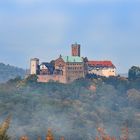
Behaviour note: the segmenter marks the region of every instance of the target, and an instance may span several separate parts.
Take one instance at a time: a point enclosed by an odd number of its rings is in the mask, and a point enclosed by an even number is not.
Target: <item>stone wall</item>
[[[84,78],[85,77],[84,68],[84,63],[67,63],[66,70],[66,75],[67,81],[71,82],[75,80],[80,78]]]
[[[67,83],[66,78],[62,75],[38,75],[38,82],[46,82],[53,81],[63,83]]]

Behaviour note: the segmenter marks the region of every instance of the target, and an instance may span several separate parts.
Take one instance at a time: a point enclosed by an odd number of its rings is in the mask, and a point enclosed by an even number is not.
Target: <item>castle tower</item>
[[[80,58],[80,44],[74,43],[76,44],[72,44],[71,48],[72,46],[72,56],[79,56]]]
[[[38,65],[39,67],[39,59],[38,58],[34,58],[30,60],[30,74],[38,74],[39,69]]]

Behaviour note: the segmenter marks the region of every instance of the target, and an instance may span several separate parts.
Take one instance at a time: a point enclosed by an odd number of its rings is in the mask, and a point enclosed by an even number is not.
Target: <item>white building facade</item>
[[[112,76],[116,76],[116,68],[112,62],[110,61],[88,61],[88,72],[89,74],[93,74],[106,77]]]

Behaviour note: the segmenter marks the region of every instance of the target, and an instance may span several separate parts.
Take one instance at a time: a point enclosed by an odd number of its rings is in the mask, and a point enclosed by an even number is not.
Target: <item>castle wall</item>
[[[38,75],[38,80],[36,81],[41,82],[46,82],[53,81],[57,82],[57,81],[61,83],[67,83],[65,76],[61,75]]]
[[[67,63],[66,66],[66,75],[67,81],[71,82],[75,80],[80,78],[84,78],[85,77],[84,68],[84,63],[79,63],[73,62],[75,63]]]
[[[114,68],[104,68],[102,69],[94,69],[88,72],[88,73],[93,74],[94,74],[107,77],[112,76],[116,76],[116,69]]]
[[[116,69],[114,68],[109,68],[107,69],[103,69],[102,71],[102,75],[107,77],[112,76],[116,76]]]

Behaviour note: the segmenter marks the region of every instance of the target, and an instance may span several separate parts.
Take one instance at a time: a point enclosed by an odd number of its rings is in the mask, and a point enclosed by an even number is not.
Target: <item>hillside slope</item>
[[[0,83],[2,83],[8,81],[8,80],[16,77],[19,76],[23,77],[25,74],[25,70],[22,69],[14,66],[8,65],[10,64],[6,65],[4,63],[0,63]]]
[[[21,81],[17,79],[17,80],[10,81],[4,84],[0,84],[0,123],[7,116],[12,113],[12,121],[9,130],[9,134],[13,139],[18,140],[23,135],[28,135],[30,140],[34,140],[40,135],[42,140],[45,139],[46,133],[48,128],[51,128],[54,133],[55,140],[59,140],[60,136],[64,136],[66,140],[93,140],[98,133],[96,129],[98,127],[105,128],[105,132],[110,135],[115,137],[119,140],[122,132],[121,131],[122,129],[127,127],[129,130],[129,140],[139,140],[140,136],[140,116],[140,90],[133,87],[130,89],[122,90],[126,84],[121,83],[121,86],[115,87],[114,86],[101,81],[101,79],[97,80],[89,80],[83,79],[75,81],[73,83],[65,85],[63,84],[53,82],[47,83],[37,83],[30,80],[25,80]],[[96,86],[96,90],[91,90],[91,86]],[[115,85],[118,83],[116,81]]]

